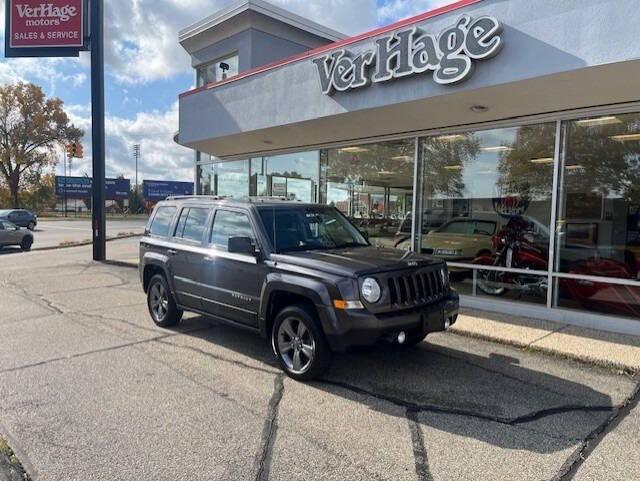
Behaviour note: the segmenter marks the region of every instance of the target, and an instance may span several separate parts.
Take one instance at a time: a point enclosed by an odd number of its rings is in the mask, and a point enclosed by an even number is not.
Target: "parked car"
[[[448,329],[458,318],[459,296],[450,286],[447,266],[442,260],[394,249],[372,247],[364,235],[335,207],[284,201],[266,200],[231,201],[212,198],[169,198],[156,206],[140,243],[140,275],[152,320],[160,327],[174,326],[180,322],[184,311],[191,311],[251,330],[268,339],[283,370],[295,380],[309,380],[320,376],[328,368],[333,352],[342,352],[354,347],[387,341],[406,346],[416,345],[430,333]]]
[[[27,228],[32,231],[34,230],[37,225],[38,221],[37,216],[33,213],[27,210],[23,209],[16,209],[10,210],[6,209],[4,210],[0,210],[0,220],[7,220],[12,223],[20,227]]]
[[[4,220],[0,220],[0,249],[6,246],[11,246],[15,245],[19,246],[24,251],[30,251],[34,241],[34,235],[27,230],[22,229],[9,221]]]
[[[448,261],[463,262],[469,262],[481,255],[490,255],[494,250],[492,243],[492,236],[496,233],[499,226],[498,221],[494,218],[457,218],[450,221],[423,236],[422,241],[422,253],[442,258]],[[396,244],[398,248],[405,248],[409,246],[410,238]]]

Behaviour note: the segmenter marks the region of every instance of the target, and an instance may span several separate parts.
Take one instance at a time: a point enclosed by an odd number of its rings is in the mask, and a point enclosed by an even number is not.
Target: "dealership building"
[[[409,248],[446,259],[464,306],[640,335],[640,43],[637,38],[640,13],[637,0],[465,0],[350,38],[261,0],[241,0],[181,31],[180,43],[191,56],[197,87],[180,95],[178,143],[195,150],[197,194],[239,197],[267,195],[336,206],[369,235],[372,243],[405,249]]]

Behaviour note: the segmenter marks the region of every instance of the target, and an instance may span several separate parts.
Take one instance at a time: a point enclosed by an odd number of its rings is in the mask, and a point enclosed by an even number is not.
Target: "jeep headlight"
[[[362,285],[361,292],[363,297],[368,303],[372,304],[376,303],[380,300],[382,292],[380,285],[375,279],[371,278],[366,278]]]

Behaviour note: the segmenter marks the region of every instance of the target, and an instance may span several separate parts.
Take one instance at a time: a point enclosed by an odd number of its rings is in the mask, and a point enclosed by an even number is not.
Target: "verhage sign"
[[[84,0],[7,0],[9,4],[10,26],[10,36],[9,43],[11,48],[73,47],[82,47],[84,43]]]
[[[336,92],[342,92],[413,75],[431,72],[434,81],[441,85],[452,85],[470,79],[475,65],[474,61],[489,59],[498,54],[503,46],[503,40],[501,36],[503,29],[499,21],[492,17],[484,16],[475,19],[465,14],[457,22],[436,35],[428,33],[417,27],[397,31],[390,35],[375,39],[375,50],[367,50],[354,54],[344,49],[338,50],[313,60],[317,68],[323,94],[331,95]]]

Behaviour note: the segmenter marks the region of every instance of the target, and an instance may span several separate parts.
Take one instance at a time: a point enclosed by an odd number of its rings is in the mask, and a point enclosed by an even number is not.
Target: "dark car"
[[[11,246],[15,245],[19,246],[24,251],[30,251],[34,241],[33,234],[26,230],[22,229],[10,222],[5,220],[0,220],[0,249],[6,246]]]
[[[38,221],[37,216],[33,213],[27,210],[23,209],[14,209],[10,210],[6,209],[4,210],[0,210],[0,220],[7,220],[15,225],[20,227],[27,228],[32,231],[34,230],[37,225]]]
[[[434,258],[394,249],[372,247],[363,234],[338,210],[329,206],[260,199],[237,201],[198,197],[168,199],[156,205],[140,244],[140,274],[152,319],[160,327],[173,326],[180,322],[184,311],[191,311],[257,332],[268,339],[283,370],[293,379],[308,380],[320,376],[328,367],[333,351],[342,352],[356,346],[370,345],[384,340],[407,346],[418,344],[430,333],[445,330],[457,320],[459,296],[450,286],[446,263]]]

